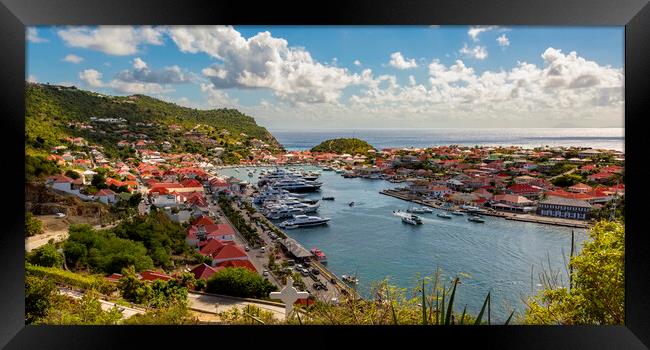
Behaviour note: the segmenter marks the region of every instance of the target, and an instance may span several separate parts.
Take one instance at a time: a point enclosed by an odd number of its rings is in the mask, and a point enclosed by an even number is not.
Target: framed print
[[[6,116],[5,158],[7,183],[21,182],[25,209],[7,205],[2,247],[5,264],[3,342],[8,348],[120,346],[142,337],[164,345],[172,340],[201,338],[206,332],[231,341],[250,343],[250,333],[272,345],[296,338],[297,344],[321,337],[379,343],[388,337],[461,340],[471,333],[493,348],[644,348],[649,342],[648,265],[643,217],[646,175],[647,49],[649,10],[646,1],[609,2],[520,2],[492,4],[412,1],[407,3],[335,2],[305,14],[304,3],[260,4],[155,1],[107,2],[32,1],[28,4],[2,0],[3,104]]]

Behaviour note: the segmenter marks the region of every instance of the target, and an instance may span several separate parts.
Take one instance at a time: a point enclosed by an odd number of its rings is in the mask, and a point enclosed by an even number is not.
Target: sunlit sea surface
[[[289,150],[301,150],[308,149],[327,139],[345,137],[354,137],[362,139],[368,142],[376,148],[411,147],[420,148],[441,145],[448,145],[452,144],[473,146],[478,145],[514,145],[530,148],[541,146],[576,146],[618,150],[624,152],[624,128],[510,128],[478,129],[346,129],[270,130],[279,142]]]

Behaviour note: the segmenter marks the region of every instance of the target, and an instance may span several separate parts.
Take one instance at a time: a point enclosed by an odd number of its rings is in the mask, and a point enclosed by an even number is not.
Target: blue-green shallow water
[[[327,226],[287,230],[288,235],[296,239],[308,249],[318,246],[327,256],[329,269],[337,275],[358,273],[360,293],[368,298],[372,282],[388,277],[391,283],[404,288],[416,288],[418,276],[432,276],[439,267],[446,282],[461,272],[470,276],[461,277],[462,282],[457,289],[456,305],[461,310],[465,303],[469,312],[477,314],[488,292],[492,291],[492,314],[495,321],[504,321],[512,309],[524,310],[523,298],[531,294],[531,266],[534,266],[533,290],[538,290],[538,273],[548,268],[549,257],[552,268],[560,272],[566,282],[563,253],[568,256],[570,249],[571,228],[504,220],[500,218],[486,217],[483,224],[468,222],[466,216],[441,219],[434,214],[420,214],[425,224],[418,226],[403,224],[399,218],[392,215],[392,210],[409,208],[408,202],[380,194],[381,190],[403,185],[380,180],[346,179],[333,172],[322,172],[319,181],[325,183],[319,192],[308,197],[334,196],[336,201],[323,201],[316,215],[332,218]],[[256,183],[258,176],[248,177],[248,168],[240,168],[239,174],[233,169],[223,169],[218,172]],[[575,229],[578,249],[586,237],[586,229]],[[307,170],[319,170],[314,167],[301,167]],[[347,204],[352,201],[356,202],[352,208]]]

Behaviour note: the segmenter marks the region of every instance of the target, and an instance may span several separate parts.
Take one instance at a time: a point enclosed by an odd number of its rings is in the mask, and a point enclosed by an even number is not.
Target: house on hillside
[[[95,198],[99,200],[101,202],[107,204],[112,204],[116,202],[117,202],[116,193],[113,191],[109,189],[101,189],[95,194]]]

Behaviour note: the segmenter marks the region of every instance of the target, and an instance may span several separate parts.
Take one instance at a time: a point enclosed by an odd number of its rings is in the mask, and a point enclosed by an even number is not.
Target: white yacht
[[[278,189],[284,189],[291,192],[311,192],[319,190],[323,183],[312,181],[308,181],[296,179],[288,178],[284,178],[273,183],[272,186]]]
[[[446,213],[438,213],[437,216],[441,218],[447,219],[451,219],[453,217],[450,214]]]
[[[413,214],[397,210],[398,211],[393,211],[393,215],[400,217],[404,223],[415,225],[419,225],[423,223],[422,222],[421,218]]]
[[[279,224],[280,227],[287,229],[292,229],[302,227],[308,227],[312,226],[325,225],[331,219],[327,218],[323,218],[316,216],[299,215],[295,215],[293,219],[285,221]]]
[[[413,207],[406,210],[408,211],[406,212],[419,214],[426,213],[433,213],[433,210],[429,208],[425,207]]]

